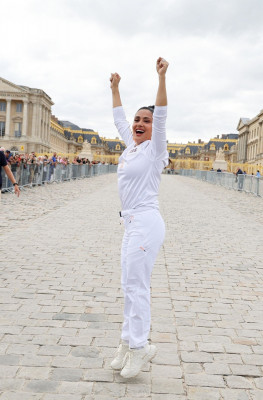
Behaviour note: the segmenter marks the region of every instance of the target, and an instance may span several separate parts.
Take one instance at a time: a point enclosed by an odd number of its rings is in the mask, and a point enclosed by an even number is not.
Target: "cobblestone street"
[[[160,208],[166,224],[166,238],[157,260],[152,277],[152,320],[151,341],[158,346],[157,356],[137,377],[126,381],[110,368],[110,363],[119,344],[123,302],[120,284],[120,246],[123,230],[118,218],[119,204],[116,173],[88,179],[39,187],[23,192],[19,199],[10,194],[3,194],[0,215],[1,232],[0,303],[0,400],[107,400],[118,399],[135,400],[263,400],[263,200],[244,193],[231,191],[186,177],[163,175],[160,194]]]

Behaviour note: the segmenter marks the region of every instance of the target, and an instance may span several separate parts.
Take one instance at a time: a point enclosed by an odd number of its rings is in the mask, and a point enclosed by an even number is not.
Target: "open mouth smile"
[[[145,131],[137,129],[136,131],[136,135],[142,135]]]

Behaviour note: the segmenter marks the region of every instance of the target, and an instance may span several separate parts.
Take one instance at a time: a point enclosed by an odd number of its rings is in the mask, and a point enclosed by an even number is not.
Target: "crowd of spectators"
[[[99,161],[89,161],[89,159],[85,158],[74,157],[73,161],[71,163],[68,157],[57,156],[55,151],[52,156],[45,155],[37,156],[34,152],[22,154],[13,154],[8,150],[3,149],[5,148],[0,148],[0,151],[4,152],[8,165],[13,166],[19,167],[21,164],[26,166],[31,164],[42,165],[42,164],[55,166],[58,164],[68,165],[69,164],[81,164],[79,165],[88,164],[101,164]],[[102,164],[105,164],[103,161]]]
[[[4,153],[5,159],[11,170],[19,186],[22,185],[38,185],[44,182],[52,182],[54,179],[63,180],[70,178],[74,179],[78,177],[82,170],[74,166],[77,165],[86,165],[88,166],[105,164],[105,162],[91,161],[86,158],[80,158],[76,155],[71,162],[68,157],[58,156],[55,151],[52,156],[48,155],[38,155],[34,152],[21,154],[13,154],[10,151],[0,147],[0,151]],[[6,185],[7,187],[11,186],[10,179]],[[67,168],[68,164],[72,167]],[[56,178],[54,177],[56,172]],[[3,180],[5,177],[3,174]]]

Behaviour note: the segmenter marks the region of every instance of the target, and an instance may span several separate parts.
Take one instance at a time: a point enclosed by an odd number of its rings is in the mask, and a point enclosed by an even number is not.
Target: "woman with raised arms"
[[[151,319],[150,308],[150,285],[151,275],[156,257],[163,242],[165,233],[165,226],[159,211],[158,194],[162,170],[168,163],[168,157],[165,126],[167,111],[166,74],[168,62],[159,56],[156,65],[159,81],[155,106],[142,107],[136,112],[131,131],[122,106],[119,89],[120,77],[117,73],[112,73],[110,79],[112,92],[114,121],[119,133],[124,141],[127,147],[119,158],[118,173],[118,182],[119,192],[122,208],[120,215],[124,219],[125,231],[122,244],[122,252],[121,257],[122,275],[121,282],[124,294],[124,319],[121,337],[122,341],[117,351],[116,358],[111,362],[112,369],[121,370],[121,377],[130,378],[136,376],[145,364],[153,358],[157,351],[156,346],[148,343]]]

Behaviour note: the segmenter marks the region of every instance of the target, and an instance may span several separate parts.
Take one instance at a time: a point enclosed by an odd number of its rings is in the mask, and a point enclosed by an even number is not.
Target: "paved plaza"
[[[263,400],[263,200],[244,193],[231,191],[186,177],[166,175],[162,177],[160,196],[160,208],[166,223],[166,238],[157,260],[152,277],[152,318],[151,341],[158,346],[158,355],[137,377],[126,381],[110,368],[110,363],[119,344],[123,302],[120,284],[120,246],[123,230],[118,218],[119,204],[116,173],[88,179],[34,188],[23,192],[18,200],[13,194],[3,194],[0,212],[1,235],[0,300],[0,400],[107,400],[118,399],[135,400]]]

